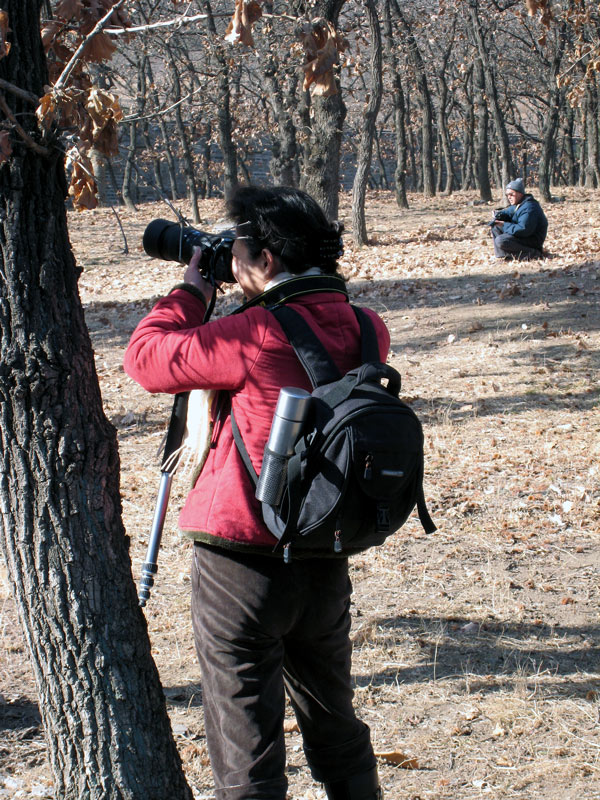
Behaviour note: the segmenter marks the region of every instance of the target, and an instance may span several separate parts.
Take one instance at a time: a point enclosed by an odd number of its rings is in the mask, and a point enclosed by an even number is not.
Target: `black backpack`
[[[381,543],[403,525],[416,505],[421,522],[427,534],[437,530],[427,510],[423,489],[424,460],[422,427],[415,413],[398,398],[401,382],[400,374],[393,368],[380,362],[376,334],[368,314],[353,306],[361,327],[362,366],[342,376],[318,338],[300,314],[285,305],[272,310],[306,371],[313,387],[309,412],[292,456],[281,465],[284,487],[280,502],[275,506],[262,503],[263,520],[279,541],[275,549],[282,548],[287,562],[293,555],[351,555]],[[234,440],[255,485],[258,479],[232,414]]]

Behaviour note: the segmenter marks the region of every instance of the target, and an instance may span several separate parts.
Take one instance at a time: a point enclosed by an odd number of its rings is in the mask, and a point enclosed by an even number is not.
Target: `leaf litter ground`
[[[414,195],[409,211],[398,210],[388,193],[370,193],[367,214],[372,246],[358,249],[347,240],[343,265],[354,301],[375,308],[392,331],[391,363],[402,372],[404,396],[420,415],[426,430],[426,494],[439,531],[427,538],[414,518],[383,547],[353,559],[354,675],[358,712],[371,727],[387,800],[535,799],[600,798],[599,564],[600,499],[599,476],[600,230],[597,192],[568,190],[546,209],[550,222],[547,260],[527,263],[497,261],[492,255],[487,223],[491,211],[466,193],[426,201]],[[147,395],[124,375],[120,362],[132,328],[158,297],[181,279],[181,266],[149,260],[140,248],[142,230],[151,219],[169,214],[158,204],[119,212],[131,252],[123,254],[123,240],[110,209],[70,215],[71,238],[82,273],[80,288],[96,356],[106,413],[119,431],[125,524],[132,541],[133,573],[138,580],[159,481],[157,454],[171,405],[169,397]],[[174,488],[161,550],[159,577],[147,609],[152,644],[185,768],[196,798],[213,798],[202,716],[202,692],[189,621],[189,545],[176,534],[176,511],[187,489],[182,478]],[[52,784],[31,670],[2,564],[1,604],[0,797],[50,797]],[[325,796],[306,769],[299,735],[290,712],[286,726],[291,800],[319,800]],[[214,200],[201,203],[202,228],[212,230],[221,217],[223,204]],[[218,305],[223,314],[241,302],[239,292],[229,289]],[[343,198],[342,218],[350,218],[349,198]]]

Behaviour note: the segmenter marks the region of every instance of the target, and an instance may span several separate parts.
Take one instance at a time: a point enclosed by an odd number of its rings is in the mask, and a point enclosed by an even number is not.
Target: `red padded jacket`
[[[234,414],[255,469],[259,472],[280,388],[289,385],[311,390],[309,380],[275,317],[263,307],[252,307],[241,313],[202,324],[204,306],[198,298],[184,289],[177,289],[160,301],[135,329],[125,355],[124,368],[128,374],[150,392],[178,393],[196,389],[224,390],[229,394]],[[210,451],[202,472],[188,496],[179,517],[180,530],[195,539],[224,547],[270,550],[277,541],[263,523],[259,504],[254,495],[254,488],[233,440],[230,417],[228,416],[215,427]],[[356,316],[342,294],[331,292],[321,292],[300,297],[290,304],[313,328],[342,373],[360,365],[360,333]],[[386,362],[390,338],[383,321],[373,312],[369,311],[377,332],[381,361]]]

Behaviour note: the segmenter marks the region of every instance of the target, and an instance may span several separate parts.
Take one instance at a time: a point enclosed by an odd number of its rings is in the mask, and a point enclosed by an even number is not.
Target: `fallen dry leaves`
[[[372,734],[386,796],[466,800],[481,797],[557,800],[598,796],[599,709],[600,571],[597,556],[600,527],[600,398],[598,388],[600,337],[600,231],[597,215],[600,193],[558,190],[566,199],[548,206],[550,259],[516,266],[493,259],[486,224],[491,210],[475,205],[472,193],[428,200],[413,195],[409,211],[400,211],[386,193],[369,193],[366,213],[373,246],[357,249],[347,236],[343,266],[354,300],[371,306],[384,316],[391,333],[391,362],[402,372],[404,394],[423,421],[426,439],[426,496],[439,531],[427,538],[413,519],[384,546],[352,559],[355,703]],[[170,398],[147,395],[124,375],[120,362],[129,333],[154,300],[181,280],[181,266],[147,259],[139,247],[145,223],[164,214],[164,207],[148,205],[137,212],[119,211],[131,254],[123,256],[123,240],[109,209],[71,214],[70,233],[82,272],[80,287],[95,352],[106,412],[119,431],[124,517],[131,540],[134,576],[139,575],[159,481],[157,451],[170,410]],[[189,620],[189,547],[176,533],[176,512],[187,487],[174,485],[160,557],[159,574],[147,612],[152,644],[188,778],[198,796],[212,798],[212,784],[206,756],[200,685]],[[38,723],[26,715],[36,697],[10,600],[2,594],[2,690],[13,727],[2,731],[0,774],[22,782],[17,791],[52,782]],[[286,727],[291,798],[322,800],[324,790],[309,777],[293,712],[288,708]],[[222,215],[222,203],[211,199],[200,206],[208,230]],[[242,298],[232,288],[218,301],[221,311],[231,310]],[[342,197],[341,218],[349,222],[349,197]]]

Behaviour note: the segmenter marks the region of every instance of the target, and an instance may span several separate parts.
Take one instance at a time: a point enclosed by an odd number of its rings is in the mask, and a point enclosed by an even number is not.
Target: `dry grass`
[[[465,800],[469,798],[536,800],[600,799],[599,567],[600,491],[598,486],[600,439],[598,380],[600,327],[600,226],[597,219],[599,194],[577,190],[549,207],[551,259],[523,265],[493,260],[486,225],[490,211],[461,194],[426,202],[414,196],[409,212],[397,210],[387,194],[369,197],[369,227],[375,244],[359,250],[348,244],[343,264],[355,299],[379,310],[392,331],[392,362],[403,374],[405,395],[424,421],[427,439],[427,497],[440,531],[427,538],[413,519],[387,545],[353,560],[356,703],[380,753],[401,752],[418,763],[418,769],[402,769],[381,758],[381,776],[390,800]],[[134,575],[139,574],[158,481],[156,454],[170,406],[169,398],[148,396],[124,376],[120,364],[129,333],[154,300],[181,279],[180,267],[148,261],[138,249],[142,231],[149,219],[166,214],[158,205],[122,215],[132,253],[126,257],[110,211],[71,217],[72,240],[83,271],[81,291],[94,344],[106,411],[119,430],[125,522],[131,538]],[[161,554],[159,579],[147,610],[153,645],[185,766],[197,798],[212,798],[202,719],[201,688],[189,626],[189,547],[176,533],[176,509],[186,489],[176,486]],[[30,673],[11,598],[4,587],[0,599],[0,638],[2,694],[0,738],[0,797],[45,796],[51,784]],[[324,795],[304,766],[299,733],[289,727],[290,798],[320,800]],[[208,230],[220,215],[219,202],[202,205]],[[233,291],[221,304],[229,309],[240,297]]]

